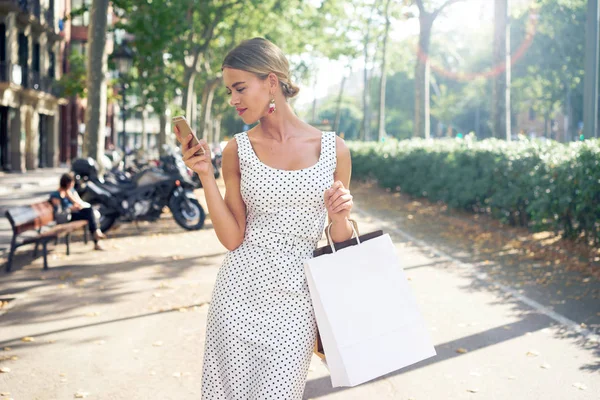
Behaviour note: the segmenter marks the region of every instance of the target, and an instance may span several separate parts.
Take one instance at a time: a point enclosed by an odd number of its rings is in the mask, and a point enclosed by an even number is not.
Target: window
[[[72,16],[72,26],[89,26],[89,8],[91,8],[91,4],[92,0],[72,0],[71,9],[71,13],[77,13],[77,15]],[[81,14],[78,13],[83,7],[87,7],[87,10]]]
[[[56,62],[55,55],[54,51],[51,51],[48,53],[49,57],[48,76],[52,79],[54,79],[55,75],[55,68]]]
[[[82,55],[85,56],[87,43],[83,41],[80,41],[74,40],[72,41],[71,42],[71,52],[77,52]]]
[[[6,27],[4,23],[0,23],[0,76],[4,79],[4,75],[5,71],[3,70],[5,66],[6,58]]]
[[[40,44],[38,43],[34,43],[33,45],[32,60],[32,70],[36,72],[40,72]]]

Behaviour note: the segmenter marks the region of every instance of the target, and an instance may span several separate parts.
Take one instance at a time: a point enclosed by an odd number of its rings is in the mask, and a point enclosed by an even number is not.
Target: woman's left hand
[[[338,180],[330,188],[325,191],[324,198],[325,204],[329,215],[332,221],[340,221],[349,218],[353,203],[353,197],[348,189],[345,188],[342,182]]]

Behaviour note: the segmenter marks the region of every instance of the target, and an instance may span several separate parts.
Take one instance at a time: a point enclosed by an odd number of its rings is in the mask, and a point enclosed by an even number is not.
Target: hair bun
[[[283,92],[286,98],[290,98],[294,97],[299,93],[300,89],[299,87],[295,85],[290,82],[282,82],[282,86]]]

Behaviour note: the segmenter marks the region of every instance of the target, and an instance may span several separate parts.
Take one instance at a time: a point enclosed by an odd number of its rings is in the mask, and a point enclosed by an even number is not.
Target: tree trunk
[[[492,133],[493,137],[502,139],[506,137],[507,133],[507,125],[506,116],[507,112],[506,105],[506,91],[507,87],[506,82],[507,77],[506,70],[506,56],[508,13],[508,0],[498,0],[495,2],[494,15],[494,29],[493,52],[493,66],[498,70],[498,74],[493,78],[492,87],[491,118],[492,116]]]
[[[432,27],[434,16],[430,13],[424,12],[419,15],[420,24],[419,45],[415,70],[415,117],[413,129],[413,137],[425,137],[425,98],[426,68],[427,60],[429,57],[429,50]]]
[[[88,31],[87,84],[87,104],[85,117],[86,129],[83,150],[84,157],[91,157],[96,160],[101,169],[102,164],[100,160],[104,152],[105,133],[107,102],[107,87],[106,83],[107,65],[107,55],[105,50],[107,27],[107,16],[109,0],[93,0],[90,11],[90,23]]]
[[[194,85],[197,72],[195,65],[191,67],[185,67],[184,76],[184,80],[185,88],[183,92],[183,102],[182,107],[185,112],[185,115],[188,120],[192,117],[192,102],[194,94]],[[191,120],[190,123],[194,123]]]
[[[213,126],[214,128],[213,132],[213,136],[211,140],[211,143],[216,144],[220,143],[221,139],[221,133],[222,115],[218,115],[214,120]]]
[[[339,130],[341,115],[341,107],[344,89],[346,80],[348,76],[344,75],[341,82],[337,100],[336,111],[335,119],[333,129],[338,135],[340,133]]]
[[[166,110],[167,108],[165,103],[163,110],[156,110],[159,114],[159,125],[158,142],[159,152],[160,156],[165,155],[165,151],[164,146],[167,142],[167,119]]]
[[[568,143],[568,142],[572,141],[571,126],[572,117],[571,94],[571,86],[567,83],[566,97],[564,115],[565,115],[564,128],[564,141]]]
[[[374,3],[367,21],[367,25],[363,51],[364,55],[364,70],[363,83],[364,87],[363,92],[363,121],[360,139],[364,141],[370,139],[370,91],[368,67],[369,58],[369,54],[368,50],[370,42],[371,26],[372,17],[378,2],[374,2]]]
[[[369,111],[370,103],[370,97],[369,95],[370,91],[369,84],[367,62],[368,64],[368,53],[369,31],[370,30],[368,27],[364,48],[364,60],[365,64],[364,68],[363,85],[364,86],[363,93],[363,122],[361,131],[360,140],[364,141],[368,139],[370,135],[369,129],[370,123],[370,115]]]
[[[381,141],[386,136],[385,123],[385,101],[386,81],[387,67],[386,69],[387,55],[387,45],[390,25],[389,8],[391,0],[387,0],[386,3],[384,13],[386,22],[383,41],[380,86],[380,91],[379,95],[380,99],[379,106],[379,119],[378,140]]]
[[[202,133],[200,136],[206,140],[209,134],[211,122],[211,117],[212,105],[214,97],[214,93],[222,78],[218,77],[206,82],[203,90],[201,111],[199,129]]]
[[[141,149],[143,150],[147,150],[148,145],[147,144],[148,140],[147,123],[148,115],[148,111],[145,106],[142,108],[141,115]]]

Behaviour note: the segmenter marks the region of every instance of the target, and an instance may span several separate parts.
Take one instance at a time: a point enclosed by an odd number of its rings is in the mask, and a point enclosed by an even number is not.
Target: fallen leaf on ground
[[[473,388],[471,389],[467,389],[467,391],[471,393],[475,393],[479,392],[479,389]]]
[[[526,353],[526,355],[530,357],[535,357],[539,356],[539,352],[535,350],[531,350]]]
[[[63,281],[72,276],[72,274],[73,273],[70,272],[66,273],[60,276],[59,279]]]
[[[458,353],[463,354],[468,352],[468,350],[463,348],[459,348],[455,351]]]
[[[8,373],[12,370],[10,368],[6,367],[0,367],[0,373]]]
[[[539,368],[545,369],[549,369],[552,367],[548,364],[543,364],[539,366],[541,367]]]
[[[75,393],[74,397],[77,398],[85,398],[89,396],[89,394],[90,393],[86,392],[79,391]]]
[[[23,342],[34,342],[35,340],[35,338],[31,337],[24,337],[20,340]]]

